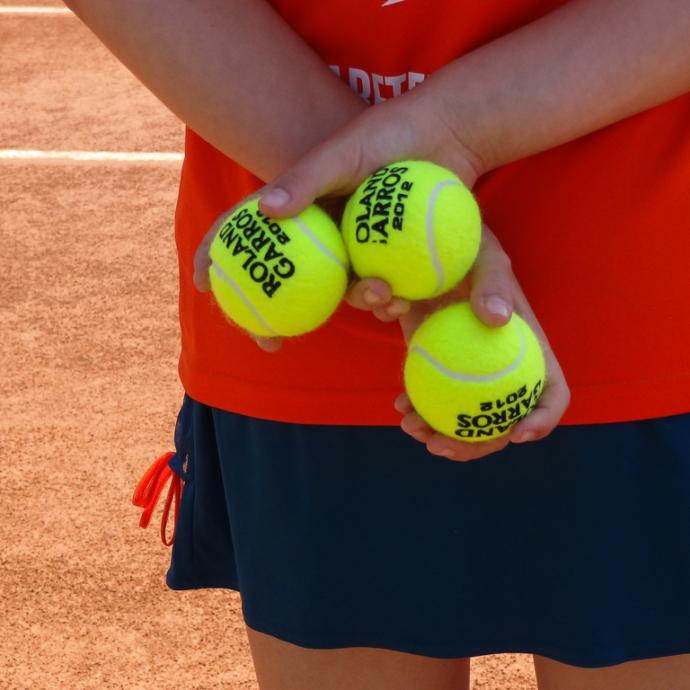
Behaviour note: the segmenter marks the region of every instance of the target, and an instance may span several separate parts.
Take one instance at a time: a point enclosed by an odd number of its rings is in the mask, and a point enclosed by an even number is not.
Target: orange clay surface
[[[169,556],[158,535],[162,500],[147,531],[138,527],[139,510],[130,503],[136,480],[157,456],[172,448],[173,427],[182,392],[177,376],[176,260],[172,230],[179,162],[147,163],[0,159],[0,244],[2,248],[0,377],[0,600],[0,689],[15,689],[253,690],[257,687],[237,593],[220,590],[172,592],[163,584]],[[121,66],[72,15],[2,15],[0,21],[0,149],[181,152],[183,126]],[[527,690],[535,687],[530,655],[506,654],[472,659],[474,690]],[[32,6],[63,7],[58,2],[34,2]],[[0,8],[19,4],[0,0]]]

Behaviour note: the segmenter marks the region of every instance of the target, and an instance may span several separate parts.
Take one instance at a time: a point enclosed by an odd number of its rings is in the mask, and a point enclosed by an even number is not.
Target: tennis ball
[[[212,293],[221,309],[232,321],[253,334],[264,336],[294,336],[314,330],[328,319],[342,300],[347,286],[349,263],[339,230],[336,225],[322,209],[313,204],[294,218],[277,220],[269,218],[258,209],[258,199],[254,198],[239,207],[222,222],[211,244],[209,274]]]
[[[545,382],[545,360],[537,337],[523,319],[514,313],[506,326],[488,327],[474,315],[468,303],[457,303],[435,312],[418,327],[410,342],[404,368],[404,376],[407,393],[417,413],[436,431],[459,440],[474,442],[495,439],[507,434],[513,426],[535,407]]]
[[[362,182],[346,204],[341,225],[344,239],[354,271],[360,278],[377,277],[389,282],[394,295],[412,300],[432,298],[450,290],[464,277],[473,264],[479,250],[481,231],[480,211],[472,194],[453,172],[428,161],[402,161],[379,169]]]

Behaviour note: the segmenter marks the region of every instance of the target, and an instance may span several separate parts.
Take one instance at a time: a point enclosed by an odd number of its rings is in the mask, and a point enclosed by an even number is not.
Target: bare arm
[[[690,90],[690,3],[686,0],[573,0],[557,10],[452,62],[433,75],[417,91],[443,102],[443,116],[458,140],[467,146],[479,173],[556,146],[672,99]]]
[[[273,177],[333,131],[367,107],[328,67],[323,61],[264,0],[164,0],[64,0],[66,4],[101,40],[168,108],[218,149],[264,180]]]

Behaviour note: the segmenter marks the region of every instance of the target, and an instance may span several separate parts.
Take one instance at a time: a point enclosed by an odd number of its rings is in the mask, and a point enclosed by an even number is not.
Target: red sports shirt
[[[485,219],[513,261],[514,270],[561,363],[572,390],[572,403],[562,423],[579,424],[641,419],[690,412],[690,94],[562,146],[491,172],[480,179],[475,189]],[[403,390],[402,370],[405,348],[397,323],[385,324],[344,304],[329,322],[314,333],[286,341],[279,353],[263,353],[249,337],[227,323],[209,294],[198,293],[192,284],[194,250],[217,216],[263,183],[188,130],[176,222],[180,266],[181,380],[187,392],[200,402],[247,415],[290,422],[392,426],[400,422],[392,400]],[[400,95],[451,60],[563,3],[541,1],[391,0],[274,0],[273,5],[338,75],[371,104]]]

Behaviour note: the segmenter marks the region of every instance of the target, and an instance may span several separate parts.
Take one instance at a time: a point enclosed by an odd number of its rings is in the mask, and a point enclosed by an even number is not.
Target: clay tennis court
[[[170,554],[158,535],[162,500],[147,531],[138,528],[139,510],[130,503],[136,480],[155,458],[172,447],[172,431],[182,392],[178,379],[177,272],[173,221],[184,126],[136,81],[60,3],[47,0],[23,6],[0,0],[0,241],[2,246],[0,384],[0,497],[3,518],[0,522],[0,688],[7,689],[250,690],[257,688],[240,609],[239,593],[222,590],[171,592],[163,582]],[[483,656],[472,661],[474,690],[526,690],[535,686],[530,655]]]

